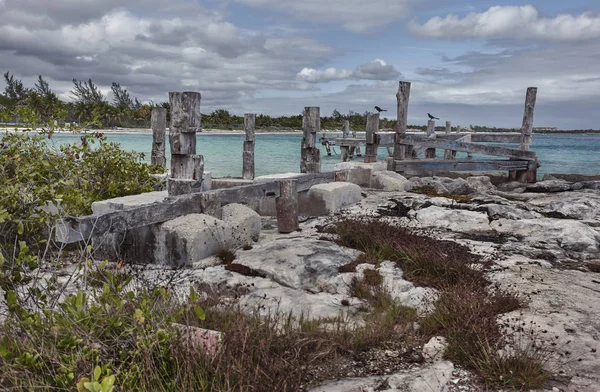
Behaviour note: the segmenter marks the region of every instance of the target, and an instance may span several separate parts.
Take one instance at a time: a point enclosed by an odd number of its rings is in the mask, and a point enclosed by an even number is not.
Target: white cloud
[[[296,76],[296,80],[312,83],[322,83],[336,80],[353,79],[386,80],[398,78],[400,74],[393,66],[380,59],[377,59],[367,63],[360,65],[353,71],[343,69],[339,71],[334,68],[328,68],[322,71],[311,68],[303,68]]]
[[[522,6],[494,6],[482,13],[470,13],[462,18],[454,14],[450,14],[443,18],[438,16],[430,19],[422,25],[413,20],[410,24],[410,29],[415,33],[422,36],[434,38],[484,38],[488,39],[499,38],[532,39],[546,41],[580,41],[600,38],[600,15],[588,12],[575,16],[568,14],[560,14],[552,18],[541,17],[536,8],[530,5]]]
[[[325,2],[321,0],[235,0],[238,2],[253,7],[272,10],[289,15],[297,19],[311,22],[330,23],[337,25],[354,32],[362,32],[374,29],[398,20],[402,20],[407,17],[412,0],[373,0],[369,1],[359,0],[329,0]]]

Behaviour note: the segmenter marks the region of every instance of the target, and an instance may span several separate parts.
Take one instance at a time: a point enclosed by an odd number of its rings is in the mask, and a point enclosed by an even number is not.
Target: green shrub
[[[56,211],[43,207],[58,206],[60,215],[80,216],[91,213],[91,205],[94,201],[151,191],[157,180],[151,175],[154,170],[151,165],[142,162],[143,154],[124,151],[118,144],[109,142],[105,136],[99,133],[82,133],[78,142],[56,146],[50,142],[56,128],[51,127],[35,132],[14,131],[2,135],[0,142],[0,197],[0,287],[22,282],[24,271],[38,266],[36,256],[41,251],[46,251],[54,222],[57,218]],[[33,254],[29,259],[24,260],[24,249]]]

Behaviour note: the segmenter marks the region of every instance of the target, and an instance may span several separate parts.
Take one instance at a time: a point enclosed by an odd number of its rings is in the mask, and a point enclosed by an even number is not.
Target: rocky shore
[[[355,172],[349,180],[363,185],[361,200],[326,216],[302,217],[299,230],[291,234],[278,234],[274,217],[262,217],[260,235],[256,242],[234,250],[235,268],[224,264],[219,257],[209,257],[184,269],[172,270],[159,265],[147,265],[139,272],[143,280],[168,283],[183,299],[193,284],[202,292],[217,291],[223,302],[240,305],[250,312],[259,309],[262,315],[283,314],[324,319],[342,316],[351,322],[364,323],[357,314],[364,301],[348,294],[352,278],[364,276],[366,270],[377,268],[387,292],[402,305],[415,308],[419,314],[428,314],[438,290],[416,285],[404,278],[403,273],[393,262],[383,261],[377,266],[358,263],[354,272],[341,272],[340,267],[359,260],[361,252],[340,246],[322,229],[333,221],[345,218],[368,217],[415,230],[428,236],[463,244],[490,263],[486,277],[497,286],[515,291],[525,299],[525,307],[502,316],[498,321],[525,345],[533,334],[548,348],[546,367],[552,375],[549,391],[600,391],[600,180],[596,178],[561,178],[549,176],[535,184],[505,183],[494,185],[488,176],[463,178],[429,177],[407,179],[395,173],[383,171]],[[403,349],[378,350],[366,358],[340,364],[336,371],[323,369],[333,380],[310,390],[314,392],[357,391],[479,391],[483,388],[475,375],[443,358],[444,338],[434,338],[416,353],[421,360],[406,364],[399,360]],[[71,269],[67,268],[59,274],[66,283]]]

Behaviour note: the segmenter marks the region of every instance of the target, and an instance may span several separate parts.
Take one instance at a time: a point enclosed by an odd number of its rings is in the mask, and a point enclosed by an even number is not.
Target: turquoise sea
[[[540,177],[545,173],[570,173],[588,175],[600,175],[600,134],[534,134],[531,149],[537,153],[541,166],[538,172]],[[261,133],[256,135],[255,156],[256,176],[287,172],[299,172],[300,150],[302,136],[300,133],[276,134]],[[214,177],[232,176],[236,177],[241,176],[242,164],[242,149],[244,134],[220,134],[200,133],[197,137],[197,152],[205,157],[205,171],[210,171]],[[145,160],[149,161],[153,135],[145,134],[106,133],[109,141],[117,142],[125,149],[145,153]],[[322,151],[322,171],[331,170],[335,164],[340,162],[340,155],[327,156],[323,146],[318,145]],[[54,134],[52,143],[57,144],[79,140],[79,136],[71,134]],[[387,149],[380,148],[379,153],[380,159],[387,157]],[[504,146],[518,148],[518,145],[504,144]],[[168,136],[167,138],[167,155],[169,155]],[[326,133],[331,138],[337,134]],[[335,151],[339,154],[339,147],[334,147]]]

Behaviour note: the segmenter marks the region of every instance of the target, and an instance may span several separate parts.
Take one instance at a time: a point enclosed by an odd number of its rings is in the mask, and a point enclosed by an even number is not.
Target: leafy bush
[[[94,201],[151,191],[157,180],[151,176],[154,170],[151,165],[142,162],[143,154],[123,151],[118,144],[110,142],[102,133],[82,133],[78,142],[56,146],[51,141],[56,128],[47,127],[40,131],[8,132],[1,137],[0,146],[0,190],[0,287],[21,281],[22,268],[14,265],[23,258],[18,256],[26,248],[35,255],[48,246],[47,240],[51,235],[51,228],[58,215],[85,215],[91,213],[91,205]],[[36,265],[35,260],[29,259],[27,264],[33,269]],[[31,121],[37,125],[36,119],[32,116]]]

